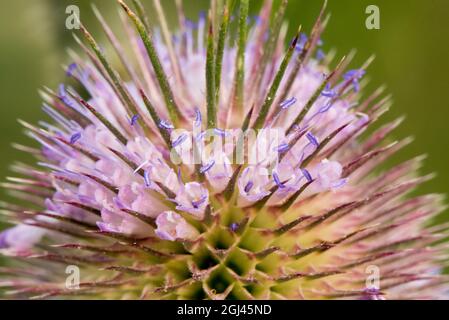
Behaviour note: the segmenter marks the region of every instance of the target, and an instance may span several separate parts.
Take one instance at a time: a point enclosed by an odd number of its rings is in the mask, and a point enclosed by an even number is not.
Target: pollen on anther
[[[80,139],[81,139],[82,136],[81,133],[77,132],[78,133],[73,134],[70,139],[70,144],[74,144]]]

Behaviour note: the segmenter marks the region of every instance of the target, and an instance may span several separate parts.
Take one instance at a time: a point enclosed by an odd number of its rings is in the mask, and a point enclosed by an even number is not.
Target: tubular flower
[[[177,1],[180,31],[170,34],[159,0],[155,2],[161,29],[151,30],[140,1],[134,1],[135,10],[119,0],[127,41],[119,40],[97,9],[96,14],[120,62],[112,65],[110,52],[101,47],[82,24],[78,40],[84,55],[72,54],[74,62],[67,68],[68,84],[62,84],[55,93],[47,88],[43,93],[44,111],[52,120],[36,126],[23,122],[28,135],[40,144],[40,148],[16,146],[37,159],[35,165],[18,164],[13,167],[17,175],[2,186],[19,199],[18,204],[1,203],[4,221],[16,225],[0,234],[0,247],[9,267],[0,269],[4,297],[35,298],[65,297],[115,299],[409,299],[444,298],[447,279],[442,273],[446,225],[430,225],[431,218],[443,210],[440,195],[412,196],[408,194],[430,177],[417,175],[422,156],[387,169],[383,162],[407,144],[409,139],[393,142],[389,135],[401,121],[392,122],[367,135],[361,134],[389,108],[389,98],[383,99],[381,88],[365,98],[363,76],[371,61],[349,71],[350,57],[336,63],[318,47],[327,19],[323,19],[325,4],[309,36],[299,31],[292,41],[287,42],[284,18],[287,0],[275,8],[271,0],[266,0],[256,20],[248,16],[249,0],[241,0],[236,8],[213,1],[211,11],[196,22],[185,19],[181,1]],[[75,288],[65,286],[67,265],[79,267],[81,284]]]

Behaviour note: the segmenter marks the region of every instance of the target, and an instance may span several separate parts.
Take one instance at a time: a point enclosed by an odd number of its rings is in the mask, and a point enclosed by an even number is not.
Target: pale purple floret
[[[224,152],[215,152],[212,156],[203,160],[204,163],[206,163],[201,169],[205,175],[212,187],[214,194],[222,192],[228,184],[233,172],[233,169],[230,160]]]
[[[39,228],[22,224],[11,228],[4,231],[0,234],[0,249],[6,249],[17,253],[26,252],[30,249],[34,247],[35,244],[39,242],[46,232],[44,229]]]
[[[164,240],[172,241],[179,240],[195,240],[198,235],[198,231],[192,226],[180,215],[171,211],[167,211],[162,213],[157,217],[156,222],[157,228],[155,232],[158,237]]]
[[[177,209],[183,211],[187,212],[191,214],[195,217],[199,219],[203,219],[206,207],[208,204],[209,195],[209,191],[201,184],[197,182],[189,182],[181,187],[174,200],[177,204]]]
[[[271,181],[269,178],[269,174],[267,169],[263,167],[259,166],[248,166],[242,173],[238,180],[239,194],[239,206],[245,207],[252,204],[257,201],[261,200],[269,194],[270,194],[269,187]]]
[[[102,221],[98,221],[97,224],[98,228],[103,232],[123,234],[128,235],[139,238],[143,238],[147,237],[151,232],[151,227],[126,213],[120,211],[110,210],[103,208],[101,212]]]
[[[335,190],[341,187],[347,183],[347,179],[342,179],[343,167],[339,162],[335,161],[330,161],[324,158],[317,166],[313,168],[313,174],[315,178],[315,182],[311,188],[312,191],[316,192],[320,192],[328,190]]]

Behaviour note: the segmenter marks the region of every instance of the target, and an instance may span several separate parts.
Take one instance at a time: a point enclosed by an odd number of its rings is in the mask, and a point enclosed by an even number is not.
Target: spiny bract
[[[57,93],[47,89],[42,94],[46,102],[43,108],[54,122],[41,122],[39,127],[23,122],[29,136],[43,145],[41,149],[17,146],[37,159],[37,166],[18,164],[13,167],[21,178],[11,178],[3,186],[20,200],[20,204],[2,204],[5,219],[16,225],[0,234],[0,246],[9,266],[0,269],[5,298],[45,298],[70,296],[78,298],[115,299],[319,299],[323,298],[382,299],[443,298],[448,278],[441,274],[446,256],[443,250],[447,225],[431,226],[428,221],[442,209],[440,196],[431,195],[412,197],[406,195],[427,178],[416,175],[422,156],[384,171],[378,170],[387,158],[410,141],[390,142],[389,135],[401,119],[365,135],[361,135],[389,106],[388,98],[381,99],[382,88],[362,100],[360,90],[369,61],[358,69],[347,71],[351,55],[332,68],[332,54],[322,53],[320,36],[327,22],[322,10],[309,36],[299,32],[284,50],[287,27],[284,21],[287,0],[275,8],[271,0],[265,1],[258,17],[248,16],[249,1],[212,1],[212,9],[195,23],[184,18],[181,0],[176,1],[181,28],[171,35],[159,0],[153,1],[160,28],[153,34],[140,1],[134,0],[135,11],[120,0],[121,16],[128,42],[119,41],[99,12],[95,11],[120,62],[113,67],[110,56],[81,24],[82,41],[76,37],[87,58],[72,54],[74,61],[66,70],[73,86],[61,85]],[[80,269],[80,284],[68,279],[67,271]],[[380,285],[369,286],[368,280],[380,276]],[[241,162],[234,154],[243,145]],[[245,137],[234,132],[248,132]]]

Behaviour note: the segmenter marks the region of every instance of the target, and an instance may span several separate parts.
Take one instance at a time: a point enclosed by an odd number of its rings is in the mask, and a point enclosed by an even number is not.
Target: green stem
[[[173,93],[169,84],[167,77],[163,68],[155,47],[153,43],[151,34],[147,32],[146,28],[142,22],[137,16],[122,0],[118,0],[119,3],[133,22],[143,42],[148,54],[157,78],[159,85],[161,89],[170,118],[174,125],[177,125],[181,117],[181,113],[174,99]]]
[[[223,58],[225,46],[226,38],[228,30],[229,22],[229,12],[227,7],[225,5],[224,9],[222,21],[219,32],[216,54],[215,69],[215,84],[216,94],[215,103],[217,104],[219,103],[221,83],[222,69]]]
[[[206,81],[207,103],[207,128],[215,128],[217,123],[217,115],[215,101],[216,101],[215,94],[215,68],[214,45],[214,39],[213,24],[211,17],[209,17],[209,30],[207,40],[207,46],[206,69]]]
[[[269,32],[269,38],[264,46],[263,53],[260,65],[258,69],[257,75],[256,79],[254,83],[255,87],[254,86],[255,90],[258,90],[261,82],[264,75],[269,62],[272,57],[277,43],[284,18],[285,13],[288,2],[288,0],[283,0],[276,14],[270,31]]]
[[[244,68],[246,44],[247,36],[247,21],[249,9],[249,0],[241,0],[240,5],[239,29],[238,42],[238,47],[236,63],[236,71],[234,89],[234,104],[237,108],[237,110],[243,110],[244,96],[244,82],[245,72]]]
[[[143,5],[140,0],[132,0],[134,6],[135,6],[138,17],[140,18],[144,25],[148,33],[150,30],[150,25],[148,19],[148,17],[145,11],[145,9]]]
[[[113,85],[116,89],[131,113],[135,114],[139,114],[137,107],[130,96],[128,92],[122,83],[116,71],[112,67],[108,61],[104,53],[90,33],[87,30],[84,26],[81,26],[81,30],[93,51],[106,71],[111,80]]]

